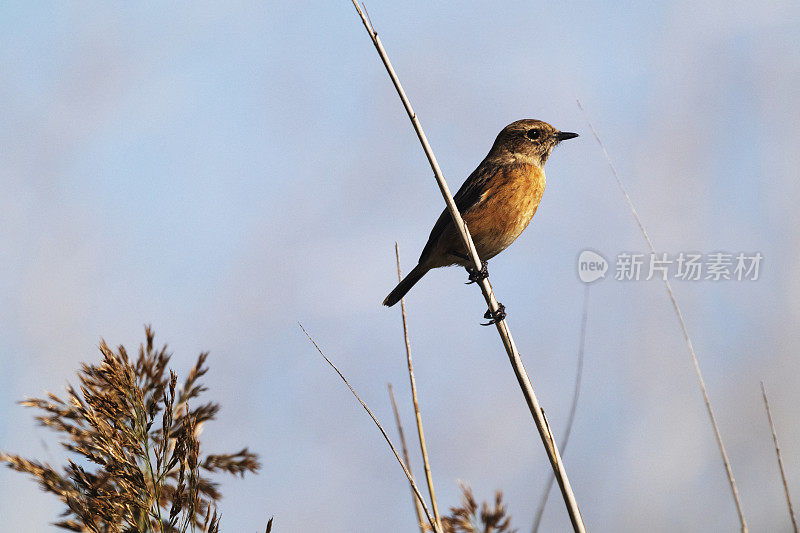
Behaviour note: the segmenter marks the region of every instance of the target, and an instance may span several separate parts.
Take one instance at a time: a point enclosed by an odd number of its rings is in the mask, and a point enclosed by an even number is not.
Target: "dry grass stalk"
[[[742,533],[746,533],[748,529],[738,491],[733,475],[731,466],[711,404],[710,398],[700,369],[698,360],[683,316],[668,278],[664,276],[663,280],[689,352],[707,411],[721,455],[741,526]],[[605,157],[618,186],[641,232],[645,239],[652,254],[656,254],[656,249],[644,226],[634,205],[627,191],[622,182],[610,156],[579,100],[577,104],[586,119],[589,126]]]
[[[423,462],[426,480],[431,500],[431,504],[436,522],[441,526],[440,517],[436,500],[430,465],[423,428],[422,420],[418,400],[417,389],[412,360],[405,305],[405,299],[401,297],[401,310],[408,371],[412,395],[413,406],[415,414],[417,431]],[[398,280],[402,282],[402,275],[399,257],[399,246],[395,241],[396,264]]]
[[[318,352],[339,376],[349,389],[353,395],[369,415],[390,447],[397,460],[404,472],[414,492],[422,507],[428,521],[433,529],[437,533],[442,533],[440,529],[431,514],[417,485],[413,477],[405,463],[401,458],[396,448],[383,427],[366,403],[359,396],[346,378],[334,363],[323,353],[321,349],[301,324],[299,322],[299,326]]]
[[[785,495],[787,502],[790,517],[794,532],[798,533],[798,525],[793,508],[785,470],[783,464],[782,457],[772,416],[770,406],[763,381],[761,383],[762,395],[772,436]]]
[[[491,505],[485,502],[479,507],[470,488],[462,483],[459,483],[462,490],[462,506],[451,508],[451,515],[442,519],[445,533],[511,533],[510,517],[505,506],[502,501],[502,491],[497,491],[495,495],[495,502]]]
[[[84,364],[78,374],[80,389],[68,385],[66,400],[48,392],[47,399],[28,399],[20,404],[39,409],[45,413],[36,417],[41,424],[61,434],[61,444],[79,459],[80,464],[70,460],[62,470],[15,455],[0,453],[0,459],[13,469],[36,478],[43,490],[57,495],[67,506],[57,526],[67,530],[112,533],[199,531],[216,532],[220,528],[215,502],[221,497],[216,484],[208,479],[207,473],[219,471],[243,476],[245,472],[256,472],[260,467],[256,455],[245,449],[233,454],[200,455],[199,433],[201,425],[215,418],[220,405],[210,402],[190,408],[189,404],[207,389],[197,381],[207,372],[206,353],[202,354],[181,387],[177,387],[177,376],[166,368],[171,356],[164,347],[158,350],[153,347],[154,332],[146,326],[146,343],[140,346],[138,357],[133,362],[122,345],[114,353],[103,340],[99,347],[103,357],[101,364]]]
[[[543,411],[539,403],[512,337],[506,320],[497,320],[495,324],[505,348],[519,385],[536,425],[557,480],[574,530],[579,533],[585,531],[584,523],[557,447]],[[410,119],[432,169],[455,226],[459,231],[474,268],[480,270],[482,265],[469,232],[457,208],[437,161],[419,121],[388,58],[387,54],[378,35],[363,9],[356,1],[352,1],[389,75]],[[499,307],[488,279],[483,279],[478,282],[491,313],[497,313]]]
[[[400,439],[403,458],[409,471],[413,475],[409,458],[408,450],[402,423],[399,411],[391,383],[388,383],[387,386]],[[423,514],[421,506],[412,489],[412,498],[418,525],[420,529],[421,533],[425,533],[426,529],[426,525],[423,520]]]
[[[584,291],[581,322],[577,367],[572,401],[566,427],[561,445],[562,452],[565,453],[572,430],[580,394],[582,379],[585,345],[587,318],[588,320],[588,308],[590,285],[586,283]],[[537,533],[539,529],[543,515],[555,478],[550,476],[535,517],[534,525],[532,529],[533,533]]]

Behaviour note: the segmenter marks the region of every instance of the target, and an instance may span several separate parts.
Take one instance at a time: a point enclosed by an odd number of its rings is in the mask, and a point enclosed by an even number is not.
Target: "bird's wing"
[[[480,201],[481,197],[485,190],[485,183],[500,169],[495,165],[489,164],[485,161],[480,164],[464,182],[456,193],[454,197],[455,204],[462,216],[472,207]],[[435,247],[439,238],[444,232],[447,227],[453,224],[452,218],[447,209],[445,208],[439,217],[432,230],[426,245],[421,254],[419,261],[421,264],[428,257]]]

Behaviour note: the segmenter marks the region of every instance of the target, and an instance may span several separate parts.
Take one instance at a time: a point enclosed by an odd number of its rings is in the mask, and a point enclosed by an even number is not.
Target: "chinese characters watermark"
[[[620,252],[616,257],[613,270],[615,281],[633,281],[657,279],[665,280],[674,279],[685,281],[758,281],[764,256],[759,252],[748,253],[744,252],[734,253],[719,252],[705,253],[680,252],[676,254]],[[584,250],[578,257],[578,275],[582,282],[590,283],[604,277],[609,268],[609,263],[602,255],[591,250]]]

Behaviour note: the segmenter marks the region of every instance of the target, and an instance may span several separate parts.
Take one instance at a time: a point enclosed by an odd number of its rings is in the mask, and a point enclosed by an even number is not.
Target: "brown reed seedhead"
[[[212,401],[192,408],[189,403],[207,389],[198,380],[209,370],[205,364],[208,353],[202,353],[180,388],[175,373],[167,368],[171,356],[166,347],[154,349],[154,331],[147,325],[146,338],[135,360],[131,360],[123,346],[114,351],[102,340],[99,347],[102,357],[100,364],[84,364],[78,373],[79,387],[67,386],[65,399],[49,392],[46,399],[31,398],[19,403],[43,411],[36,418],[41,424],[61,434],[61,445],[76,457],[59,470],[47,464],[0,452],[0,460],[12,469],[29,474],[38,481],[43,490],[57,495],[67,506],[56,526],[72,531],[107,533],[182,532],[188,531],[218,532],[220,519],[215,503],[221,496],[216,484],[206,477],[211,472],[225,472],[243,477],[246,472],[256,472],[260,467],[257,456],[246,448],[231,454],[202,454],[199,439],[201,425],[215,418],[220,406]]]
[[[496,491],[494,504],[482,503],[479,507],[469,486],[459,483],[462,490],[462,507],[451,507],[451,515],[442,518],[442,525],[445,533],[500,533],[517,531],[510,529],[510,517],[507,513],[507,507],[502,503],[502,491]]]

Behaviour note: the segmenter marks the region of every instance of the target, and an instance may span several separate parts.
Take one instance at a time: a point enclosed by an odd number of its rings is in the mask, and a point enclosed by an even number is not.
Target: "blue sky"
[[[398,240],[404,269],[410,270],[443,204],[412,129],[351,4],[343,1],[312,4],[235,2],[116,5],[13,2],[4,6],[0,26],[0,244],[4,265],[0,278],[0,358],[0,448],[61,462],[60,449],[15,401],[47,390],[60,391],[82,361],[97,360],[99,339],[135,347],[147,322],[172,347],[176,371],[186,372],[200,351],[210,350],[209,396],[223,405],[220,420],[204,429],[203,446],[214,452],[249,446],[262,455],[262,474],[243,480],[223,480],[223,530],[260,531],[272,514],[278,531],[409,531],[414,519],[402,473],[374,427],[303,336],[296,323],[302,322],[387,425],[392,419],[384,384],[393,381],[411,426],[399,311],[378,305],[394,284],[393,243]],[[800,10],[796,3],[695,2],[551,3],[368,4],[371,15],[454,191],[481,159],[502,127],[518,118],[538,118],[582,136],[559,147],[547,163],[548,189],[531,227],[508,251],[491,261],[492,280],[549,420],[559,435],[569,408],[584,289],[575,274],[576,255],[589,247],[612,259],[620,251],[647,251],[575,100],[579,97],[602,136],[660,252],[760,251],[765,258],[759,282],[675,282],[675,288],[698,352],[753,531],[789,530],[757,382],[768,384],[792,487],[800,483],[800,425],[797,421],[800,228],[798,217]],[[592,531],[731,531],[738,522],[682,337],[661,283],[605,280],[591,286],[583,395],[565,462],[587,521]],[[431,272],[407,297],[417,376],[440,507],[458,503],[458,478],[471,483],[480,499],[504,489],[516,527],[527,531],[550,468],[494,331],[478,327],[485,304],[460,269]],[[20,475],[1,469],[0,515],[11,531],[49,531],[61,505]],[[564,531],[568,522],[557,498],[550,500],[543,531]]]

